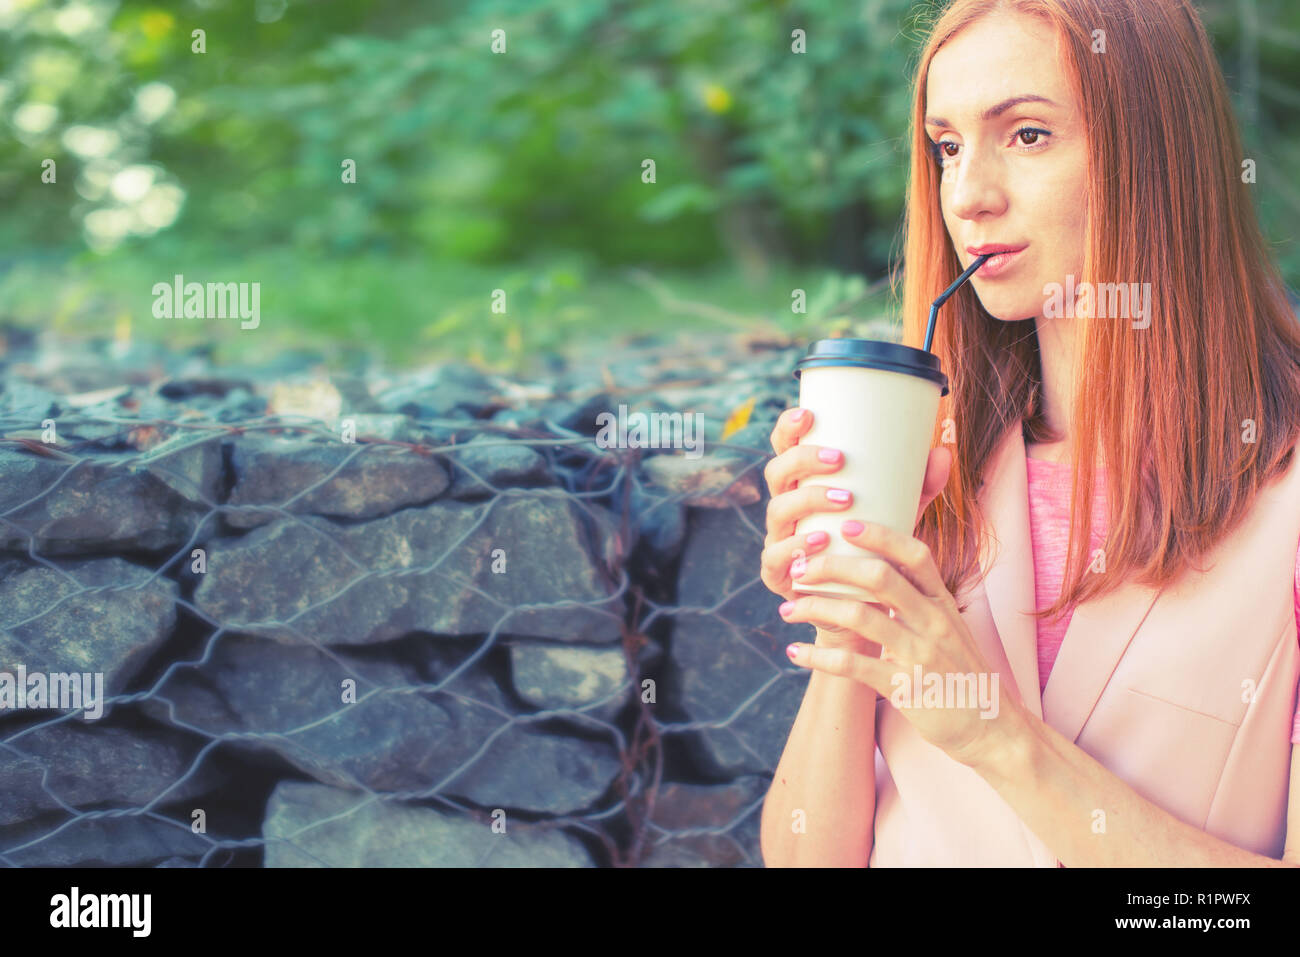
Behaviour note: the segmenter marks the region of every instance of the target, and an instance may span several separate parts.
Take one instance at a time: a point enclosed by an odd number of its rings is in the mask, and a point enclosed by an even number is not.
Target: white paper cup
[[[941,395],[948,394],[947,377],[942,373],[938,357],[927,351],[885,341],[858,339],[825,339],[814,342],[808,353],[796,363],[795,375],[800,379],[800,406],[813,412],[813,425],[799,442],[840,449],[844,460],[839,470],[802,479],[799,484],[848,489],[854,495],[849,507],[810,514],[796,524],[796,535],[826,530],[831,541],[816,554],[862,557],[876,554],[843,540],[840,524],[850,519],[886,526],[910,537],[913,533]],[[865,588],[833,583],[802,583],[795,579],[794,592],[880,601]]]

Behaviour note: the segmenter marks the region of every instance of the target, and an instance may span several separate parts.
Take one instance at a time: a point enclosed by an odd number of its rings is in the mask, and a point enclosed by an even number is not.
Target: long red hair
[[[929,304],[962,270],[942,218],[939,200],[940,169],[931,157],[924,128],[926,76],[934,53],[963,27],[984,16],[1017,11],[1041,17],[1059,34],[1062,62],[1087,121],[1089,161],[1083,282],[1151,282],[1150,327],[1134,331],[1127,320],[1075,318],[1079,376],[1073,387],[1074,468],[1070,545],[1061,597],[1037,617],[1053,615],[1131,580],[1158,587],[1176,578],[1245,517],[1257,493],[1285,469],[1300,426],[1300,329],[1262,235],[1242,171],[1243,150],[1223,77],[1199,16],[1185,0],[954,0],[937,19],[921,52],[913,94],[910,173],[904,238],[903,343],[921,348]],[[979,569],[977,551],[987,541],[975,493],[991,454],[1008,427],[1023,427],[1028,442],[1054,441],[1043,416],[1040,365],[1034,321],[1002,321],[987,314],[969,282],[941,309],[932,346],[950,380],[950,393],[942,399],[933,445],[942,444],[946,419],[956,440],[949,484],[924,511],[915,536],[929,544],[947,586],[955,594]],[[1094,465],[1106,463],[1111,511],[1103,572],[1088,574]],[[1105,30],[1105,55],[1092,53],[1096,29]]]

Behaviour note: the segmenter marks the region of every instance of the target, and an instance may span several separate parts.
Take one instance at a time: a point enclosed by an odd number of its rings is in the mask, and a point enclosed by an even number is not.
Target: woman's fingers
[[[782,604],[779,610],[784,621],[792,623],[801,622],[832,630],[840,629],[882,646],[882,654],[900,655],[909,660],[915,636],[896,619],[891,619],[888,614],[864,602],[854,599],[804,595]]]
[[[887,564],[905,579],[915,591],[933,600],[951,600],[951,596],[944,583],[928,546],[918,539],[898,532],[886,526],[874,523],[865,523],[860,531],[852,532],[842,527],[841,534],[845,542],[884,557]]]
[[[775,497],[797,487],[798,481],[812,475],[833,473],[843,466],[843,454],[839,450],[821,446],[801,444],[790,448],[769,460],[764,469],[764,476],[771,496]]]
[[[827,547],[830,539],[829,534],[823,531],[816,531],[807,534],[790,536],[765,547],[760,555],[760,578],[767,588],[785,599],[793,594],[790,568],[794,562]]]
[[[889,609],[894,609],[895,620],[917,634],[929,634],[940,625],[934,604],[917,590],[914,584],[884,559],[861,556],[848,557],[826,554],[817,554],[795,562],[791,570],[791,579],[805,584],[832,582],[863,588],[878,598],[880,602],[863,602],[888,617]]]
[[[775,454],[780,455],[796,444],[811,426],[813,416],[810,410],[796,408],[785,410],[779,417],[770,438]]]
[[[872,688],[883,697],[889,700],[895,687],[894,676],[900,669],[893,663],[847,646],[823,647],[815,644],[793,643],[786,649],[791,661],[797,665],[829,674],[849,678]]]
[[[774,496],[769,502],[766,514],[766,541],[773,542],[787,538],[795,534],[798,521],[814,513],[842,511],[852,505],[852,494],[847,489],[829,488],[818,485],[811,485]]]

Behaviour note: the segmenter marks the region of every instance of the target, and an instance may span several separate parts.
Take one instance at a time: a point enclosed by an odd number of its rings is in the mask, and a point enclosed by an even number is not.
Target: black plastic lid
[[[880,369],[919,376],[941,385],[941,396],[949,394],[948,379],[942,371],[939,358],[931,352],[887,341],[851,338],[833,338],[814,341],[805,355],[796,362],[794,376],[799,379],[802,369],[829,366],[856,366]]]

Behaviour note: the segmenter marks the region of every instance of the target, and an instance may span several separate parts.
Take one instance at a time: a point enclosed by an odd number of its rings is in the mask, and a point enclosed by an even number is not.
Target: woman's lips
[[[1018,261],[1018,257],[1024,252],[1023,248],[1019,250],[999,253],[989,258],[975,273],[975,277],[986,279],[992,279],[1004,273]]]

